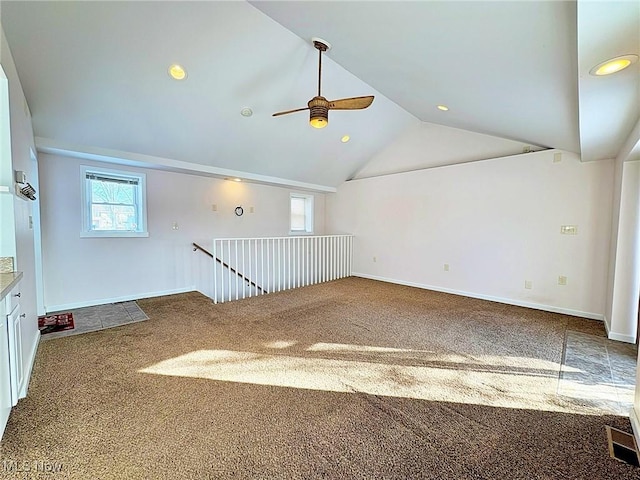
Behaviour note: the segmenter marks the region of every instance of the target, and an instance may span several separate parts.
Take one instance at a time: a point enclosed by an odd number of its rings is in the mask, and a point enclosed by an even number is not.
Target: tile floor
[[[50,339],[90,332],[141,321],[148,319],[147,315],[142,310],[135,301],[124,302],[74,309],[63,312],[50,312],[53,313],[62,313],[71,312],[73,316],[75,328],[71,330],[49,333],[41,336],[42,339]]]
[[[601,408],[612,413],[620,415],[628,415],[632,408],[636,379],[636,369],[638,350],[636,345],[613,341],[603,337],[568,330],[565,340],[565,351],[558,386],[558,395],[565,396],[585,404]]]

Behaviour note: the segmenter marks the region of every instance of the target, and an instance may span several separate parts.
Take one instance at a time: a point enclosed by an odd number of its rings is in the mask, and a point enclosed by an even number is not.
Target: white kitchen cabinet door
[[[7,317],[8,324],[9,356],[10,375],[11,383],[11,400],[12,406],[17,404],[18,399],[18,395],[24,379],[24,372],[22,356],[22,344],[20,320],[21,320],[21,312],[19,303]]]
[[[0,304],[0,438],[4,430],[9,417],[12,405],[12,394],[10,374],[9,347],[8,324],[8,319],[4,305],[4,300]]]

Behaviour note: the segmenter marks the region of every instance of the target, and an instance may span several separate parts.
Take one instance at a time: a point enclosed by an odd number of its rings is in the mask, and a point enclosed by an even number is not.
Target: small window
[[[313,201],[314,197],[312,195],[294,194],[290,194],[290,230],[292,234],[296,234],[313,233],[313,210],[314,212]]]
[[[146,175],[138,173],[110,170],[81,166],[82,189],[82,237],[147,237],[146,214],[146,190],[145,185]]]

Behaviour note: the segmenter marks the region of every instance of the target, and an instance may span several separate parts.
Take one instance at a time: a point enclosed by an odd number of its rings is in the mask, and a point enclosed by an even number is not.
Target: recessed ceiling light
[[[347,143],[350,139],[350,136],[349,135],[345,135],[341,138],[341,142],[343,143]]]
[[[237,178],[232,179],[236,182],[240,182],[243,180],[239,178]]]
[[[598,76],[602,76],[612,74],[620,71],[626,68],[638,60],[638,56],[633,54],[629,55],[625,55],[613,58],[599,64],[592,68],[589,72],[592,75]]]
[[[437,105],[437,108],[442,111],[447,111],[450,109],[445,105]]]
[[[245,117],[251,117],[253,113],[252,109],[248,107],[245,107],[241,109],[241,115]]]
[[[182,80],[186,78],[187,77],[187,73],[185,69],[180,65],[176,64],[172,64],[168,69],[168,72],[171,77],[177,80]]]

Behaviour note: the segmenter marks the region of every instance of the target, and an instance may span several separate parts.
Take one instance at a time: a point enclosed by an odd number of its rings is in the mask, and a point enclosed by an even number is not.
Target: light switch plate
[[[561,228],[560,233],[564,235],[577,235],[578,233],[578,226],[576,225],[562,225]]]

